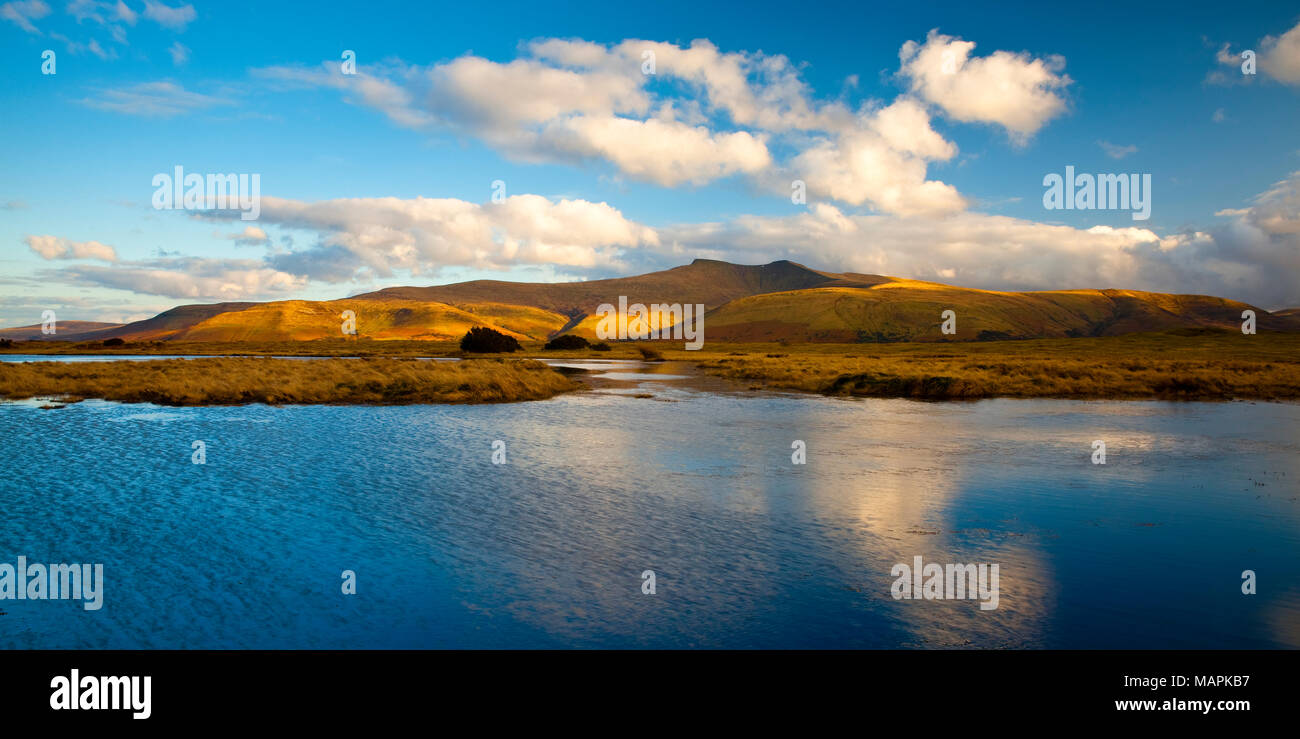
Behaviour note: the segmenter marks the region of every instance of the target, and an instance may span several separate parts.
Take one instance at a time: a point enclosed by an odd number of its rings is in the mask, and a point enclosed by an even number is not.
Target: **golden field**
[[[238,358],[133,363],[65,364],[28,375],[10,368],[35,365],[0,364],[0,395],[15,397],[64,393],[93,397],[148,400],[161,391],[162,402],[358,402],[485,402],[545,398],[578,385],[526,357],[585,359],[662,359],[695,364],[703,373],[735,381],[739,388],[810,392],[832,395],[934,399],[969,399],[993,397],[1041,397],[1123,399],[1161,398],[1197,400],[1300,398],[1300,333],[1265,332],[1253,335],[1212,329],[1177,329],[1171,331],[1110,337],[1008,341],[885,343],[740,343],[708,341],[700,351],[685,351],[680,341],[610,342],[611,351],[542,351],[541,342],[523,342],[522,353],[500,359],[467,358],[463,363],[411,362],[410,357],[464,357],[454,341],[344,340],[253,342],[151,342],[104,348],[99,342],[17,342],[3,354],[83,354],[278,355],[360,357],[327,362]],[[177,366],[192,367],[161,388],[131,383],[155,381],[142,369],[102,370],[92,385],[59,384],[95,374],[93,367],[126,365]],[[402,375],[420,391],[406,399],[386,387]],[[448,390],[457,372],[475,374],[467,390]],[[367,373],[361,385],[350,373]]]
[[[745,383],[750,387],[869,397],[907,397],[925,399],[971,399],[993,397],[1037,397],[1123,399],[1153,398],[1199,400],[1300,398],[1300,335],[1284,333],[1247,334],[1195,330],[1104,338],[913,344],[742,344],[725,351],[716,345],[705,344],[712,351],[698,353],[699,367],[710,374]],[[682,360],[685,351],[666,351],[665,357]]]
[[[164,405],[313,404],[366,404],[483,403],[545,399],[581,386],[542,363],[528,360],[474,359],[457,362],[440,362],[398,358],[341,358],[313,360],[232,357],[138,361],[0,363],[0,397],[11,399],[47,397],[70,401],[92,398],[125,402],[146,402]]]

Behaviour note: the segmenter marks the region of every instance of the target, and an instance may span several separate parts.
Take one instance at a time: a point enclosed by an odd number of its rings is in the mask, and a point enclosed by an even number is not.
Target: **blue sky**
[[[657,3],[614,10],[606,4],[299,4],[25,0],[0,3],[0,59],[4,64],[0,202],[0,325],[34,324],[47,307],[65,319],[129,320],[182,303],[344,296],[389,285],[438,283],[478,277],[559,280],[614,276],[673,266],[700,256],[754,264],[785,257],[822,269],[883,273],[992,289],[1112,287],[1220,294],[1267,308],[1300,305],[1295,269],[1300,259],[1300,9],[1293,3],[1175,3],[1109,10],[1090,4],[992,9],[969,3],[905,4]],[[153,177],[179,165],[188,173],[257,173],[263,201],[257,221],[229,213],[153,209]],[[1151,174],[1151,218],[1135,221],[1130,210],[1046,210],[1043,179],[1068,165],[1083,173]],[[1256,52],[1257,74],[1242,74],[1240,53]],[[357,75],[342,74],[343,50],[355,50]],[[804,181],[807,203],[791,203],[791,181]],[[55,51],[55,74],[41,74],[45,49]],[[491,201],[496,180],[505,183],[505,203]],[[646,51],[655,52],[655,75],[642,70]]]

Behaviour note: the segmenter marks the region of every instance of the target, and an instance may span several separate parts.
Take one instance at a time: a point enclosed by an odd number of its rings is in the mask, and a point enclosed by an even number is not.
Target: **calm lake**
[[[0,648],[835,647],[1300,648],[1300,404],[1011,400],[941,403],[731,392],[719,381],[696,378],[686,366],[578,362],[597,373],[593,390],[539,402],[484,406],[170,408],[89,401],[45,411],[34,401],[0,404],[0,562],[104,563],[104,607],[86,612],[79,601],[0,601]],[[891,567],[920,555],[926,563],[996,563],[1000,569],[999,607],[982,611],[977,600],[895,600]],[[1242,594],[1243,570],[1256,572],[1258,593]],[[345,569],[356,573],[356,595],[340,592]],[[1106,465],[1092,464],[1094,439],[1106,443]],[[206,443],[206,464],[191,463],[195,439]],[[793,441],[806,443],[806,464],[792,464]],[[506,464],[492,464],[495,440],[505,443]],[[645,570],[655,572],[655,594],[641,592]]]

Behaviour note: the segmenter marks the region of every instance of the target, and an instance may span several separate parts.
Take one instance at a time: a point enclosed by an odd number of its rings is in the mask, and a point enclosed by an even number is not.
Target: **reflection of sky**
[[[103,561],[108,579],[107,608],[93,616],[53,604],[4,602],[7,631],[0,646],[381,647],[407,646],[1004,647],[1300,647],[1298,405],[1290,404],[1022,401],[950,403],[699,393],[688,383],[638,380],[627,385],[652,390],[655,400],[591,391],[533,403],[482,406],[203,408],[160,409],[89,402],[54,411],[0,403],[0,464],[27,474],[0,478],[8,525],[0,530],[0,551],[53,561]],[[997,563],[1002,593],[997,611],[979,611],[978,601],[893,601],[890,568],[917,555],[932,563]],[[341,569],[358,571],[359,595],[342,600],[336,582]],[[189,465],[191,439],[207,440],[206,466]],[[1259,595],[1239,593],[1244,568],[1259,573]],[[1107,466],[1090,464],[1092,439],[1107,441]],[[656,596],[642,595],[640,573],[649,568],[658,574]],[[508,466],[489,463],[495,439],[507,442]],[[807,465],[790,464],[794,439],[807,442]],[[675,366],[657,365],[637,372],[679,374]]]

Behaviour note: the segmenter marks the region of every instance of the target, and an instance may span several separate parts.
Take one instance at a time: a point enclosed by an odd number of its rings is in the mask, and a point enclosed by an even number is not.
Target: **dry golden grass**
[[[940,344],[734,345],[702,354],[699,366],[710,374],[748,383],[752,386],[840,395],[950,399],[1021,397],[1214,399],[1300,399],[1300,334],[1241,335],[1224,332],[1173,332],[1108,338]],[[667,352],[672,360],[689,358],[687,352]]]
[[[194,342],[174,341],[130,342],[119,346],[105,346],[100,342],[33,341],[15,342],[10,348],[0,349],[0,354],[47,355],[97,355],[266,356],[369,357],[479,357],[496,355],[472,355],[459,351],[459,337],[454,341],[402,340],[376,341],[363,339],[322,339],[306,341]],[[543,342],[522,341],[523,351],[514,355],[553,358],[566,357],[583,357],[613,359],[628,359],[641,358],[637,345],[631,342],[611,342],[611,351],[602,352],[589,349],[565,351],[542,350]]]
[[[144,361],[0,363],[0,398],[58,397],[68,400],[92,398],[126,402],[147,402],[165,405],[312,404],[395,404],[504,402],[543,399],[581,386],[540,362],[528,360],[477,359],[452,363],[392,358],[298,360],[262,358],[204,358]]]
[[[1166,332],[1113,337],[1016,341],[901,343],[728,343],[708,340],[701,351],[684,351],[681,342],[611,342],[612,351],[541,351],[541,343],[525,342],[523,355],[583,359],[641,359],[646,348],[669,360],[695,362],[707,373],[743,382],[752,387],[846,395],[950,399],[995,397],[1152,398],[1209,399],[1300,399],[1300,334],[1268,332],[1250,336],[1214,329],[1180,329]],[[97,343],[21,342],[4,353],[99,354],[220,354],[224,353],[370,357],[459,356],[455,342],[326,340],[301,342],[218,343],[169,342],[106,348]],[[570,382],[552,371],[535,396],[522,387],[480,395],[479,384],[469,383],[470,391],[433,383],[432,399],[391,399],[383,389],[390,378],[382,372],[367,380],[381,383],[374,392],[349,389],[346,378],[304,387],[302,394],[326,399],[268,400],[264,402],[480,402],[548,397],[569,388]],[[182,402],[240,402],[248,388],[276,399],[292,382],[307,381],[303,366],[328,364],[290,360],[204,360],[292,363],[274,383],[259,375],[217,377],[203,387],[222,388],[226,400],[192,401],[179,385],[164,387]],[[12,397],[69,393],[67,387],[13,385],[6,364],[0,364],[0,394]],[[90,364],[66,365],[75,373],[89,372]],[[506,364],[524,367],[541,364],[506,359]],[[477,359],[463,362],[463,372],[478,362],[497,362]],[[455,364],[420,362],[442,370]],[[92,391],[84,397],[108,397]]]

